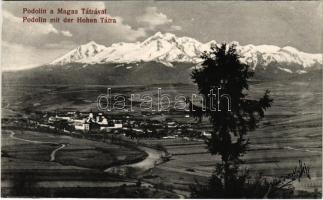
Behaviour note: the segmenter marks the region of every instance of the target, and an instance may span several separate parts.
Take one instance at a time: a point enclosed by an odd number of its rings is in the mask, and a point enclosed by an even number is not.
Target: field
[[[36,196],[41,195],[35,191],[35,188],[52,189],[57,192],[58,188],[91,187],[103,187],[107,188],[119,186],[123,184],[129,184],[129,180],[110,177],[102,171],[112,166],[136,162],[143,160],[148,154],[138,149],[84,139],[73,138],[69,136],[62,136],[37,132],[16,130],[2,130],[2,186],[3,196],[19,195],[20,189],[22,190],[26,184],[33,188]],[[134,185],[133,181],[130,181],[130,185]]]
[[[322,182],[322,95],[320,83],[290,82],[281,83],[275,82],[253,84],[250,90],[252,97],[260,96],[265,89],[269,89],[274,100],[273,106],[268,110],[264,119],[257,130],[249,134],[250,143],[250,147],[243,159],[246,163],[241,167],[249,169],[250,173],[255,175],[261,172],[264,176],[275,177],[285,176],[298,166],[299,159],[310,167],[310,171],[311,179],[302,179],[301,182],[295,182],[294,187],[298,190],[304,190],[312,192],[316,190],[321,191]],[[188,141],[181,139],[171,139],[154,142],[164,144],[169,152],[173,154],[172,160],[154,169],[152,173],[161,179],[157,181],[172,183],[175,188],[185,188],[196,179],[203,181],[203,178],[209,177],[214,169],[214,163],[218,162],[219,158],[215,156],[211,156],[207,151],[206,146],[203,142],[195,141]]]
[[[259,128],[247,135],[251,143],[248,151],[243,158],[245,164],[241,167],[249,169],[250,173],[255,175],[259,173],[269,177],[276,177],[288,175],[297,166],[300,160],[310,167],[311,179],[303,179],[294,185],[296,189],[312,192],[316,190],[321,191],[322,185],[322,89],[321,80],[294,80],[259,82],[252,83],[249,94],[251,98],[260,98],[265,89],[269,89],[274,100],[273,106],[266,113],[264,120],[259,124]],[[28,152],[30,160],[22,162],[22,164],[14,167],[25,169],[28,162],[37,162],[37,167],[44,168],[50,166],[50,169],[63,168],[75,168],[80,169],[87,168],[102,169],[112,164],[117,160],[128,159],[127,154],[132,158],[136,157],[129,150],[110,145],[102,147],[101,144],[80,139],[59,138],[51,139],[50,135],[45,135],[45,141],[68,145],[58,152],[56,160],[64,165],[58,165],[53,162],[43,162],[51,151],[60,146],[40,144],[36,146],[42,150],[34,151],[34,145],[26,146],[19,141],[19,148],[9,146],[12,142],[9,137],[10,133],[2,132],[2,144],[6,154],[19,158],[24,157],[24,152]],[[203,141],[177,138],[175,139],[144,139],[140,141],[151,144],[163,144],[172,155],[171,160],[161,164],[141,176],[145,181],[154,184],[168,183],[176,193],[188,197],[188,186],[196,181],[205,182],[214,170],[214,164],[219,161],[218,157],[209,154]],[[106,93],[107,86],[12,86],[6,85],[3,89],[3,107],[8,110],[3,116],[9,116],[26,109],[48,111],[67,108],[85,111],[96,109],[96,99],[99,94]],[[168,94],[172,97],[179,94],[187,96],[196,91],[195,86],[189,85],[157,85],[153,86],[112,87],[112,92],[128,96],[132,93],[157,95],[157,89],[162,88],[163,92]],[[3,168],[9,168],[13,167],[9,158],[2,157]],[[42,140],[42,135],[30,133],[28,138]],[[175,121],[184,120],[171,115],[167,116],[161,114],[160,118],[171,118]],[[17,133],[18,136],[23,138],[24,134]],[[101,159],[107,161],[102,163]]]

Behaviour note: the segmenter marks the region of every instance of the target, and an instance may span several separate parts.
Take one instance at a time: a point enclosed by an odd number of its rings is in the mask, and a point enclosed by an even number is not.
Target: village
[[[26,116],[17,118],[14,122],[9,123],[6,119],[3,119],[7,124],[11,124],[19,127],[23,127],[52,130],[58,132],[68,134],[88,135],[107,134],[120,134],[132,139],[145,138],[171,139],[180,138],[187,140],[196,140],[200,141],[210,137],[211,126],[206,123],[199,123],[187,113],[176,111],[158,112],[154,113],[148,112],[136,113],[128,114],[122,113],[96,112],[92,111],[86,112],[70,111],[61,111],[49,112],[35,111]]]

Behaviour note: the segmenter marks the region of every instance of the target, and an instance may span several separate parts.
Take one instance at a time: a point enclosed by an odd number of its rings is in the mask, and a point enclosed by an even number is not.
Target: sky
[[[213,40],[220,42],[238,41],[241,45],[252,44],[256,45],[267,44],[281,46],[292,46],[302,51],[312,53],[322,53],[322,39],[323,35],[322,26],[322,2],[318,1],[237,1],[233,2],[223,1],[113,1],[104,2],[82,1],[77,2],[51,1],[17,2],[5,0],[2,4],[2,22],[1,66],[3,70],[14,70],[30,68],[48,63],[79,45],[92,41],[108,46],[117,42],[132,42],[141,41],[159,31],[163,33],[168,32],[173,33],[178,36],[186,36],[194,38],[202,42]],[[52,9],[63,8],[67,9],[94,8],[102,9],[107,8],[109,17],[117,19],[117,24],[83,24],[45,23],[41,24],[29,23],[22,23],[22,16],[27,16],[22,13],[23,8],[41,8]],[[50,16],[55,18],[55,14]],[[42,15],[45,17],[50,15]]]

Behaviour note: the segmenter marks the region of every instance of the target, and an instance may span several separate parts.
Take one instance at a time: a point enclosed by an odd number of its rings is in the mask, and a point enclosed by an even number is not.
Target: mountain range
[[[102,45],[92,41],[86,44],[83,44],[51,62],[47,65],[24,71],[20,71],[20,75],[15,75],[16,80],[21,79],[28,82],[37,80],[41,83],[77,83],[81,81],[87,84],[139,84],[173,82],[190,82],[190,70],[201,63],[201,54],[205,51],[209,51],[211,46],[221,45],[213,40],[206,43],[202,43],[190,37],[178,37],[174,34],[157,32],[157,33],[141,42],[129,43],[116,43],[109,46]],[[284,47],[280,47],[272,45],[241,45],[237,42],[231,42],[228,44],[235,44],[238,52],[241,56],[241,61],[251,66],[258,78],[274,79],[304,74],[322,69],[322,54],[312,54],[303,52],[289,46]],[[8,77],[14,76],[15,72],[10,72]]]
[[[174,34],[168,33],[163,34],[158,31],[156,34],[148,38],[142,42],[130,43],[116,43],[108,47],[98,44],[93,41],[80,46],[55,60],[50,63],[52,65],[63,65],[71,63],[97,64],[112,63],[128,63],[151,62],[153,61],[162,63],[168,66],[173,66],[173,63],[189,63],[196,64],[201,62],[200,56],[204,51],[208,51],[211,46],[220,45],[215,40],[206,43],[202,43],[192,38],[186,37],[176,37]],[[246,63],[251,65],[254,70],[257,67],[265,68],[271,65],[281,65],[281,70],[288,72],[295,72],[302,73],[310,68],[319,68],[322,64],[322,54],[311,54],[302,52],[293,47],[287,46],[282,48],[272,45],[258,45],[260,46],[250,45],[242,46],[237,42],[230,42],[236,44],[239,54],[243,56],[241,60]]]

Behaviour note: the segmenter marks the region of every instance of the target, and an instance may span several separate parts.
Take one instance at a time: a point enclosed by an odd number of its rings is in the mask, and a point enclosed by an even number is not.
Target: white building
[[[73,125],[74,123],[75,130],[83,130],[81,131],[89,130],[89,124],[85,122],[87,121],[84,119],[74,119]]]
[[[61,120],[67,120],[69,122],[73,122],[73,119],[71,117],[67,116],[60,116],[56,115],[55,118]]]

